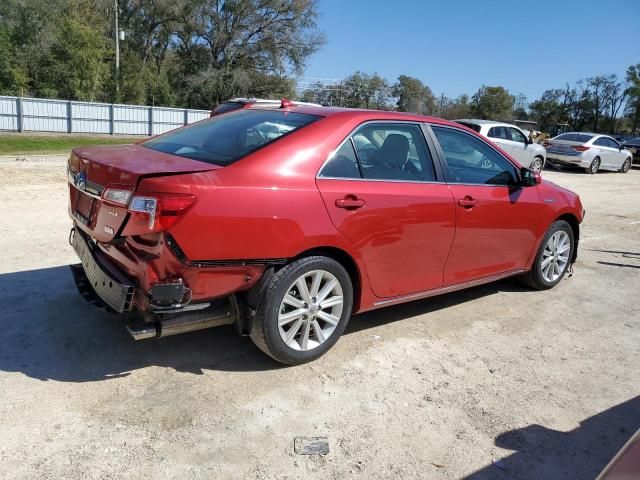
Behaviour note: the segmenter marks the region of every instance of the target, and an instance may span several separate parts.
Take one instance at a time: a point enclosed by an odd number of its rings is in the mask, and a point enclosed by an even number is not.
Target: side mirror
[[[535,172],[527,168],[523,167],[520,172],[522,185],[526,187],[533,186],[540,184],[543,181],[539,172]]]

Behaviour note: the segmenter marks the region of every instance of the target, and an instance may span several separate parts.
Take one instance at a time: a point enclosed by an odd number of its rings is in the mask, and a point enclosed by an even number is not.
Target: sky
[[[417,77],[430,87],[437,96],[443,93],[452,98],[464,93],[472,94],[482,85],[503,85],[513,94],[524,93],[530,101],[536,99],[547,89],[564,87],[565,83],[601,74],[615,73],[624,78],[627,66],[640,63],[640,0],[536,0],[532,1],[458,0],[431,1],[427,0],[320,0],[319,28],[327,35],[328,43],[308,61],[304,78],[343,78],[357,70],[369,73],[376,72],[393,82],[401,73]]]

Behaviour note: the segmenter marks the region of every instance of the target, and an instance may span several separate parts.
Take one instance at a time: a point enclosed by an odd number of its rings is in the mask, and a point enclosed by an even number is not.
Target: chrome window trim
[[[335,149],[330,152],[316,174],[316,180],[321,179],[360,181],[393,182],[394,183],[416,183],[439,184],[446,183],[446,181],[396,180],[374,179],[368,179],[363,176],[360,178],[338,177],[326,177],[321,175],[322,171],[329,162],[347,141],[351,141],[361,175],[363,174],[355,144],[351,139],[359,129],[370,124],[388,124],[411,125],[418,127],[423,135],[426,147],[429,153],[433,167],[434,174],[437,178],[437,170],[435,164],[436,160],[430,144],[424,133],[422,128],[424,122],[409,120],[367,120],[358,125],[347,134],[347,135]]]

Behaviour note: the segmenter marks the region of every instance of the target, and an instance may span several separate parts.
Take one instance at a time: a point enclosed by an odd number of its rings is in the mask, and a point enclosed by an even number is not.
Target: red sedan
[[[74,223],[70,239],[83,264],[72,267],[80,291],[92,302],[119,313],[135,310],[143,314],[127,326],[136,339],[168,335],[223,324],[235,324],[240,334],[250,335],[259,348],[281,363],[296,364],[316,359],[335,344],[353,313],[445,293],[519,274],[532,288],[547,289],[557,285],[575,261],[583,210],[578,195],[543,180],[467,127],[435,118],[392,112],[299,106],[283,102],[282,108],[246,109],[209,119],[133,145],[75,148],[68,164],[70,197],[69,212]]]

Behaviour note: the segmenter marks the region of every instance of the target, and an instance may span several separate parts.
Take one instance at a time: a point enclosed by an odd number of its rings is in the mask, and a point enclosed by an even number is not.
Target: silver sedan
[[[587,173],[594,174],[601,170],[609,170],[627,173],[631,167],[632,161],[632,153],[626,149],[615,140],[609,136],[591,133],[573,132],[562,134],[551,139],[543,144],[546,149],[547,162],[554,164],[583,167]]]

